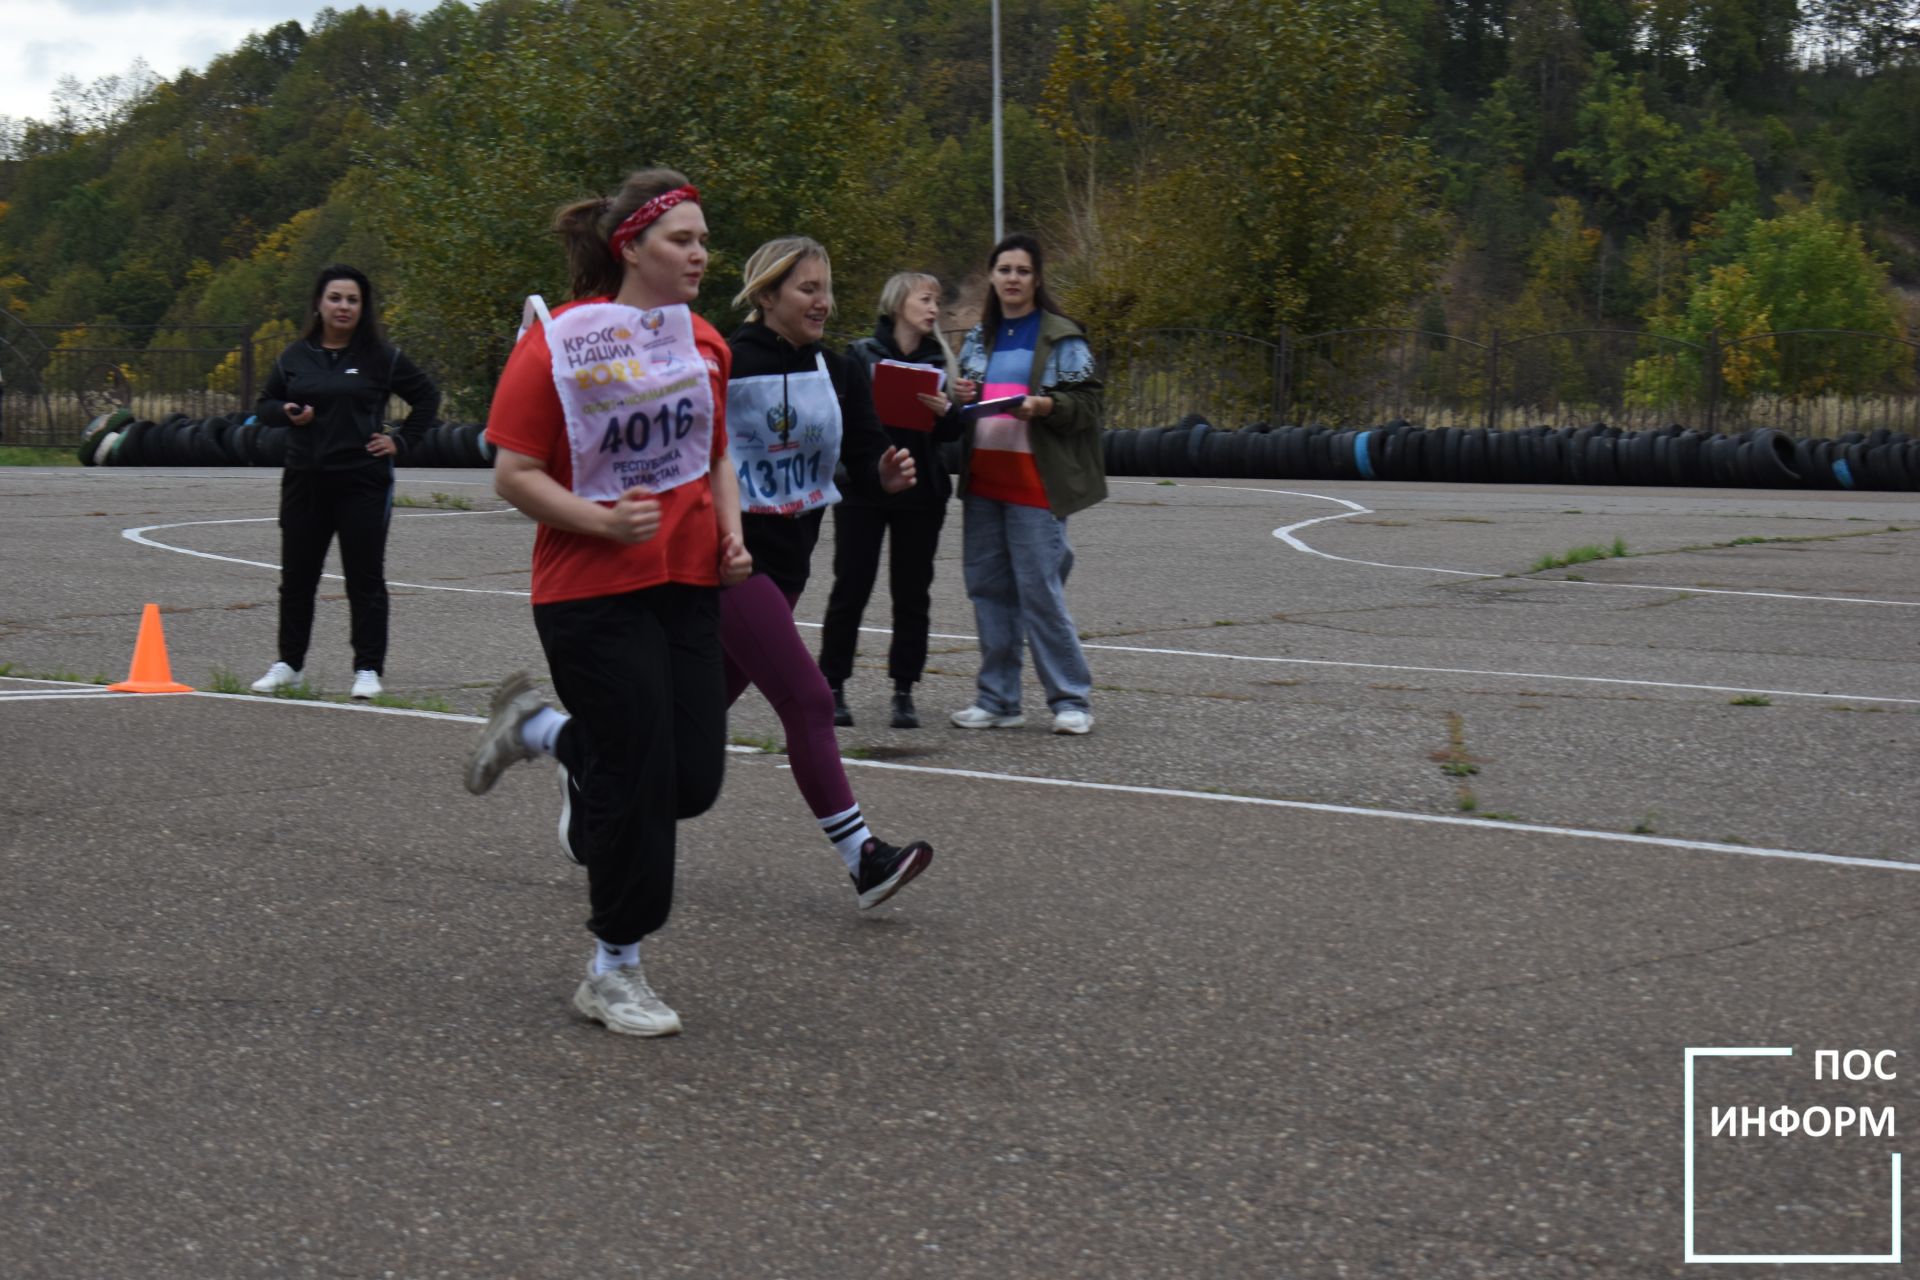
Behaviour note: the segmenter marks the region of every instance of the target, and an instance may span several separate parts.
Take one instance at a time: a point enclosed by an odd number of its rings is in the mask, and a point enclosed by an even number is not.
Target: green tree
[[[1713,267],[1692,292],[1684,311],[1651,320],[1649,332],[1719,350],[1718,372],[1724,393],[1735,399],[1765,393],[1802,397],[1829,394],[1858,394],[1884,389],[1911,377],[1912,350],[1893,340],[1904,336],[1899,309],[1889,289],[1885,268],[1867,251],[1858,226],[1841,221],[1817,205],[1788,205],[1774,218],[1751,225],[1738,254],[1731,262]],[[1677,357],[1636,370],[1636,384],[1650,392],[1698,382],[1698,357]],[[1850,330],[1870,337],[1797,343],[1789,353],[1785,340],[1765,336],[1787,330]]]

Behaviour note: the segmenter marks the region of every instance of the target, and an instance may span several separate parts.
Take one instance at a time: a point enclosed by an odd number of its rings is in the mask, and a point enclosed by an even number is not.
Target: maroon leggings
[[[727,701],[729,708],[750,683],[764,694],[784,726],[790,765],[797,785],[817,819],[843,813],[856,803],[841,761],[833,723],[833,694],[794,622],[793,609],[799,594],[787,596],[770,577],[756,575],[720,593],[720,635],[724,651]]]

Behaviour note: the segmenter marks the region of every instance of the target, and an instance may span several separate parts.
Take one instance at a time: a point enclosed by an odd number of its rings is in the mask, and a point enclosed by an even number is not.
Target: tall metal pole
[[[1003,154],[1000,13],[999,0],[991,0],[992,90],[993,204],[995,244],[1004,237],[1004,179]]]

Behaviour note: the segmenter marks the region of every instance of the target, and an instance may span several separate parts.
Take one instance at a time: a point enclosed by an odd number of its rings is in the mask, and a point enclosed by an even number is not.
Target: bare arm
[[[737,475],[726,454],[713,461],[710,478],[719,534],[723,542],[729,534],[744,545],[742,514]]]
[[[529,517],[554,528],[630,544],[645,541],[657,532],[660,522],[660,503],[644,490],[631,489],[610,508],[579,497],[550,476],[541,460],[502,448],[495,454],[494,485],[496,493]]]

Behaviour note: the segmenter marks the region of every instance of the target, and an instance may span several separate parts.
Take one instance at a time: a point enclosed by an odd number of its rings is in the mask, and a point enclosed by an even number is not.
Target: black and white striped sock
[[[861,847],[872,835],[857,804],[842,813],[819,819],[819,825],[853,874],[858,874]]]

